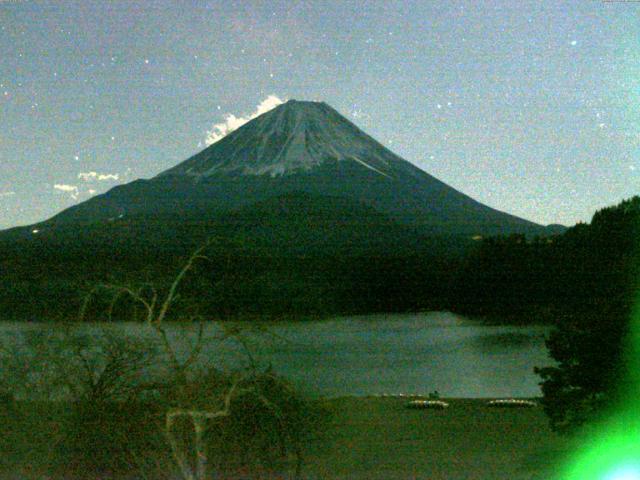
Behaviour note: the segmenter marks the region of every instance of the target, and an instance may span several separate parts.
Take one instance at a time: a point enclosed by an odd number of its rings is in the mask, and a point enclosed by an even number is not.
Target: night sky
[[[241,122],[262,104],[264,109],[286,99],[325,101],[395,152],[440,179],[485,204],[543,224],[588,221],[594,211],[640,192],[640,3],[629,1],[562,0],[504,1],[385,1],[377,0],[144,2],[70,1],[47,2],[0,0],[0,228],[37,222],[120,183],[153,176],[203,149],[208,139]]]

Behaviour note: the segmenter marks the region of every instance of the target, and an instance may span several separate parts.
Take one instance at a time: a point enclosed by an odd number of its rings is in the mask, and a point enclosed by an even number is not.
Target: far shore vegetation
[[[191,311],[212,320],[295,320],[354,314],[447,310],[492,321],[519,323],[556,323],[558,319],[614,305],[630,310],[637,282],[637,252],[639,196],[596,212],[589,224],[578,224],[559,234],[532,238],[519,235],[478,239],[416,237],[399,244],[365,242],[367,232],[336,229],[323,231],[323,238],[310,237],[303,218],[290,220],[258,235],[248,227],[226,230],[218,224],[184,224],[179,232],[159,219],[154,225],[137,225],[134,219],[120,225],[90,226],[66,231],[62,225],[54,233],[40,232],[36,238],[17,238],[0,242],[2,283],[0,290],[0,320],[31,321],[74,321],[86,295],[99,285],[110,284],[137,286],[150,283],[160,293],[167,293],[175,276],[194,250],[213,238],[205,252],[209,261],[198,263],[182,284],[180,296],[167,320],[186,318]],[[107,320],[110,297],[106,291],[86,314],[93,321]],[[108,315],[111,320],[132,320],[130,309],[123,303]]]

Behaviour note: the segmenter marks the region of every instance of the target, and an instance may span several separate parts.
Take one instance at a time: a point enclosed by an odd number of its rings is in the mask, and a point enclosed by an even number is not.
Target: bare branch
[[[195,480],[192,472],[188,465],[184,454],[179,447],[177,440],[172,433],[174,418],[167,416],[166,419],[165,430],[164,432],[176,463],[182,474],[183,480]]]
[[[159,323],[153,325],[154,329],[159,335],[165,350],[165,352],[168,356],[171,363],[178,377],[182,377],[184,374],[184,370],[178,359],[174,349],[171,344],[167,335],[165,328]]]
[[[105,287],[102,285],[97,285],[92,288],[85,296],[82,303],[78,316],[78,321],[80,322],[84,321],[84,318],[89,305],[91,301],[95,295],[98,291]]]
[[[166,412],[165,417],[165,435],[168,439],[175,460],[176,460],[185,480],[205,480],[207,459],[203,438],[206,425],[206,421],[209,421],[229,416],[231,407],[231,403],[234,397],[251,391],[254,389],[244,389],[238,390],[239,385],[246,379],[247,375],[237,377],[225,395],[223,401],[223,408],[216,411],[182,408],[173,408]],[[180,417],[187,417],[191,419],[193,425],[194,431],[195,454],[196,458],[195,472],[189,468],[185,459],[185,454],[180,449],[177,440],[173,434],[173,427],[175,420]]]
[[[187,272],[192,268],[197,259],[204,259],[208,260],[208,258],[200,255],[210,244],[212,242],[208,241],[204,245],[197,249],[190,257],[185,265],[178,274],[174,280],[158,314],[155,319],[155,323],[158,324],[163,321],[170,306],[175,301],[177,288],[182,281]]]
[[[194,347],[193,347],[189,356],[182,366],[185,370],[187,369],[196,361],[200,354],[204,345],[203,337],[204,329],[204,323],[200,320],[198,323],[198,329],[196,342]]]

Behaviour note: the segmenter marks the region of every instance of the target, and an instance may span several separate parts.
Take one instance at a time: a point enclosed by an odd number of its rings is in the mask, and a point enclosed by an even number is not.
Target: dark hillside
[[[521,235],[485,239],[468,258],[465,266],[459,273],[456,283],[456,309],[461,312],[495,316],[530,314],[534,312],[544,318],[544,312],[554,311],[577,312],[591,312],[605,306],[614,306],[630,311],[638,286],[638,253],[640,234],[640,197],[634,197],[615,206],[605,208],[595,213],[590,224],[578,224],[559,236],[529,240]]]
[[[189,254],[209,239],[215,242],[206,250],[211,262],[203,262],[183,286],[184,303],[213,317],[241,315],[270,316],[399,310],[441,307],[446,291],[442,277],[449,275],[450,252],[459,252],[468,247],[465,238],[428,239],[411,228],[394,222],[370,207],[339,197],[323,197],[298,193],[272,198],[202,222],[198,217],[158,215],[151,222],[145,217],[126,216],[84,225],[79,229],[77,224],[54,224],[43,227],[35,234],[27,229],[0,240],[2,283],[0,302],[6,319],[41,319],[72,318],[78,311],[82,297],[99,283],[136,284],[149,281],[159,288],[166,288]]]

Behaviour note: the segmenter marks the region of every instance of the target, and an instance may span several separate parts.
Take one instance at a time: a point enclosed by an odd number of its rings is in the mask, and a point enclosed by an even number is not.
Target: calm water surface
[[[399,314],[344,317],[329,320],[274,324],[267,327],[267,333],[243,333],[246,348],[233,341],[220,342],[212,339],[220,334],[220,328],[214,324],[207,324],[206,331],[207,342],[201,357],[213,365],[231,368],[248,362],[246,351],[250,351],[254,362],[264,366],[271,364],[275,370],[309,393],[328,396],[386,394],[425,394],[436,390],[444,397],[531,397],[540,395],[539,379],[533,372],[533,367],[552,364],[544,346],[544,337],[550,328],[546,326],[488,326],[450,313],[432,312],[417,314]],[[168,328],[178,350],[186,352],[194,336],[193,328],[172,324]],[[137,336],[154,338],[154,332],[140,323],[110,324],[106,327]],[[6,323],[0,325],[0,336],[7,341],[17,337],[16,332],[26,329],[51,328],[46,326]],[[105,327],[97,323],[81,327],[88,332]]]

